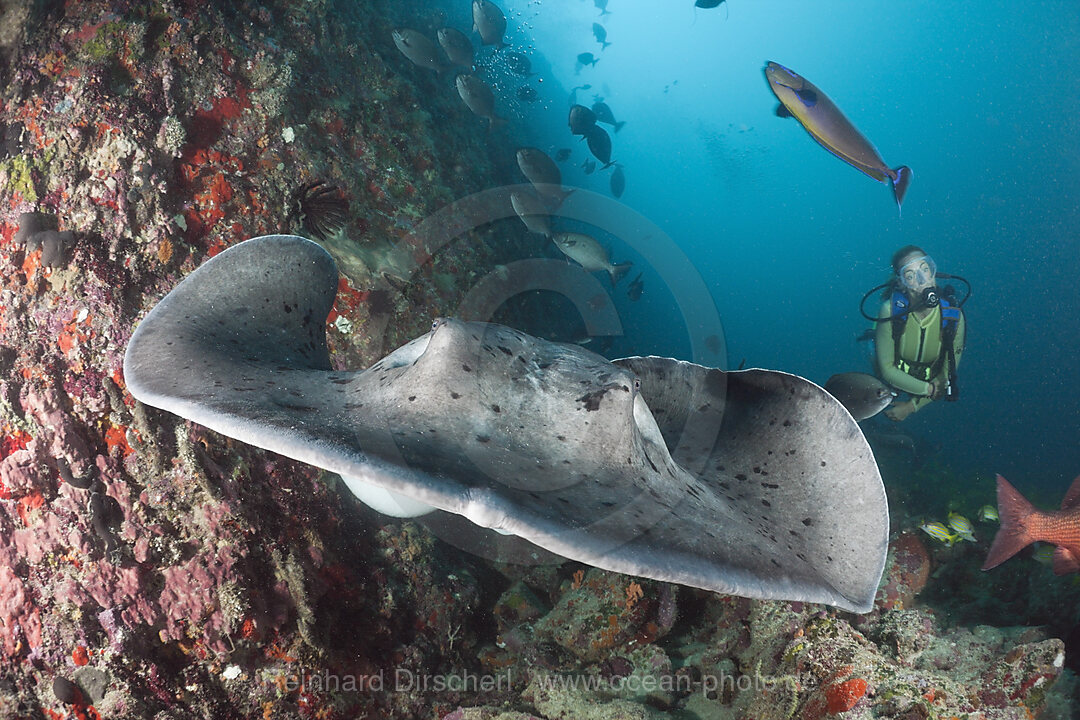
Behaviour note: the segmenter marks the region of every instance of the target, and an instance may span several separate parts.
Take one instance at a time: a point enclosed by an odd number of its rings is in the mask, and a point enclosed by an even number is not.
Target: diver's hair
[[[913,245],[906,245],[897,250],[892,257],[891,263],[894,274],[899,272],[902,266],[901,261],[908,256],[917,253],[921,255],[926,255],[926,252],[920,247]]]

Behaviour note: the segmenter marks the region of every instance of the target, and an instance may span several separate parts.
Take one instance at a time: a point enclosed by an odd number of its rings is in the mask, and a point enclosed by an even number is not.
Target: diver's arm
[[[958,368],[961,357],[966,345],[966,317],[961,310],[956,335],[954,341],[954,351],[955,363]]]
[[[900,370],[896,365],[895,350],[890,317],[891,313],[891,304],[888,300],[881,305],[875,336],[875,352],[878,372],[885,382],[896,389],[917,396],[925,396],[930,394],[930,383],[918,379]]]

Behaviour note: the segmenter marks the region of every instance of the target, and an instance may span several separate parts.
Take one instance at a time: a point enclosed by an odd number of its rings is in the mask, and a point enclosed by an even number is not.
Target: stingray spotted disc
[[[222,252],[192,273],[154,307],[136,329],[126,351],[123,374],[134,398],[248,443],[340,474],[359,499],[392,516],[413,516],[437,509],[599,568],[748,597],[822,602],[858,612],[869,610],[884,565],[888,530],[886,498],[873,456],[858,427],[839,403],[815,384],[790,374],[759,370],[728,373],[666,358],[627,358],[613,363],[576,345],[555,344],[500,325],[440,318],[429,331],[364,370],[338,371],[330,367],[324,325],[337,291],[337,269],[322,247],[298,236],[257,237]]]

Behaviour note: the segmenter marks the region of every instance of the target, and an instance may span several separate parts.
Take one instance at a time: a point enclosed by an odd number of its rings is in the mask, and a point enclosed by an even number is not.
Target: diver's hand
[[[897,422],[902,421],[915,411],[915,404],[913,400],[909,400],[904,402],[892,405],[885,410],[884,414],[890,419]]]
[[[948,385],[947,381],[939,380],[935,380],[930,383],[931,387],[931,392],[929,397],[933,400],[938,400],[944,397],[948,391]]]

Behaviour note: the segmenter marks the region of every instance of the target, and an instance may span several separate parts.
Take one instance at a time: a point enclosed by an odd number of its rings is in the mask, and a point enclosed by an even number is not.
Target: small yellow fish
[[[933,522],[924,523],[918,527],[930,536],[946,544],[947,547],[951,547],[958,539],[957,535],[952,534],[944,524],[935,521]]]
[[[999,520],[999,516],[997,508],[991,505],[985,505],[978,511],[978,517],[980,521],[985,522],[993,521],[998,522]]]
[[[1039,563],[1046,565],[1051,565],[1056,547],[1050,543],[1042,543],[1032,552],[1032,558]]]
[[[965,517],[957,513],[949,511],[947,518],[949,527],[956,533],[959,538],[971,542],[976,542],[972,526],[969,520]]]

